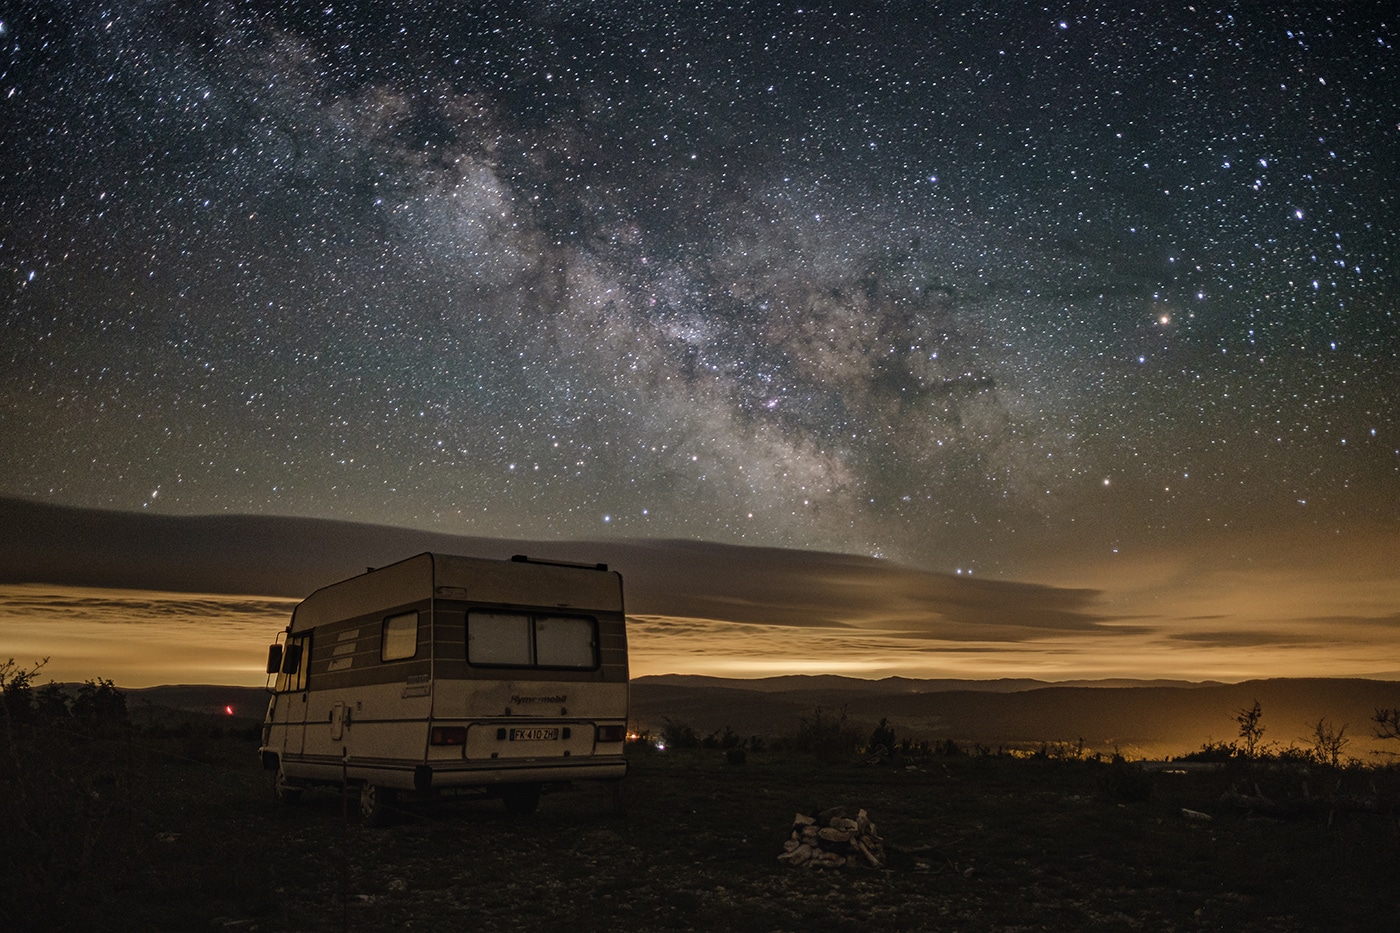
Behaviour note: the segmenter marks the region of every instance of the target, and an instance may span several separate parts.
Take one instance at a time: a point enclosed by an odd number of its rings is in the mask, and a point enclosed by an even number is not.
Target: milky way
[[[1392,5],[1211,5],[1139,13],[1115,3],[999,4],[966,12],[930,4],[469,4],[79,3],[24,4],[0,21],[0,321],[0,495],[122,510],[324,516],[489,536],[689,538],[882,555],[927,568],[1016,575],[1049,550],[1105,555],[1206,535],[1400,522],[1399,67]]]

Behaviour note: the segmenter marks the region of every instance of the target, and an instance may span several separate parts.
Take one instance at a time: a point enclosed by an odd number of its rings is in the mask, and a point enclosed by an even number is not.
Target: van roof
[[[528,559],[500,560],[425,552],[317,589],[294,609],[290,631],[303,631],[325,623],[397,608],[429,598],[461,600],[508,607],[561,609],[570,611],[623,612],[621,575],[602,564],[593,565]]]

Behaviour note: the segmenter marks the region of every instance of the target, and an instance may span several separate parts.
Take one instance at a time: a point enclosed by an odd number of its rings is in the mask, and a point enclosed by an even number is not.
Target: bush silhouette
[[[111,680],[88,680],[80,687],[71,705],[71,713],[76,722],[90,728],[125,726],[129,722],[125,696],[115,688]]]
[[[130,883],[142,862],[137,852],[130,810],[133,771],[124,697],[108,680],[88,681],[71,704],[82,717],[71,712],[67,694],[55,683],[34,690],[33,681],[44,661],[22,669],[12,659],[0,665],[0,826],[4,827],[0,849],[0,890],[25,893],[23,897],[0,897],[0,929],[80,929],[97,925],[95,913],[108,895]]]
[[[678,749],[697,748],[701,746],[701,738],[693,727],[686,723],[676,721],[666,716],[661,733],[662,744],[667,748]]]
[[[861,743],[860,731],[848,721],[846,708],[842,707],[837,712],[818,705],[810,717],[801,717],[796,733],[789,740],[790,747],[798,751],[810,753],[821,759],[829,760],[854,753]]]
[[[886,718],[881,718],[878,725],[872,732],[867,742],[867,750],[872,752],[882,749],[888,752],[896,749],[896,737],[894,729],[889,726]]]

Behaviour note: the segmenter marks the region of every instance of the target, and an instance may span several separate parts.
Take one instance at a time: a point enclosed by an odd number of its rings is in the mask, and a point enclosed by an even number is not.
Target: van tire
[[[302,789],[288,782],[285,772],[279,764],[273,775],[273,794],[278,801],[288,804],[295,804],[301,799]]]
[[[541,792],[540,784],[534,783],[508,785],[503,788],[501,794],[506,811],[514,816],[526,816],[534,813],[538,808]]]
[[[360,810],[362,818],[372,826],[381,827],[390,824],[393,810],[397,801],[397,793],[395,789],[366,783],[361,786],[360,797]]]

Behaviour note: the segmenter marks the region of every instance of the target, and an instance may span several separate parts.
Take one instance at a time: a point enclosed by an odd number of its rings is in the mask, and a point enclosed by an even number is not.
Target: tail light
[[[434,746],[460,746],[465,745],[467,734],[467,728],[456,726],[433,726],[430,733],[430,744]]]
[[[623,742],[626,736],[626,729],[625,725],[598,725],[596,728],[596,741],[600,743]]]

